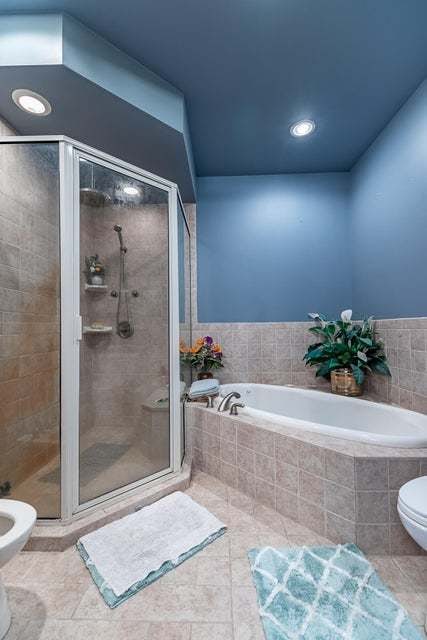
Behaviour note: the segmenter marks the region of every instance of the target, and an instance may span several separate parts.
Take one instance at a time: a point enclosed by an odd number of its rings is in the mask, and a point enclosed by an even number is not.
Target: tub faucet
[[[233,391],[229,393],[221,400],[217,410],[220,412],[225,411],[227,411],[229,407],[231,399],[234,398],[238,399],[241,397],[240,393]]]
[[[230,415],[237,416],[238,414],[237,408],[243,408],[246,406],[242,403],[240,403],[234,402],[236,403],[232,403],[230,409]]]

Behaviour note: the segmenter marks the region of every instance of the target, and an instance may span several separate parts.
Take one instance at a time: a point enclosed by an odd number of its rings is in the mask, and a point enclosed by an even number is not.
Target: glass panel
[[[180,343],[187,345],[192,345],[192,329],[191,320],[192,316],[191,305],[191,264],[190,241],[190,234],[180,202],[178,200],[178,252],[179,274],[179,293]],[[185,441],[184,406],[183,402],[185,390],[191,385],[192,379],[192,375],[191,368],[187,365],[180,363],[181,399],[181,458],[183,458],[185,453]]]
[[[60,299],[59,204],[59,167],[57,143],[5,143],[0,146],[0,309],[3,319],[0,332],[1,353],[0,376],[0,452],[0,495],[32,503],[41,518],[59,517],[60,513],[60,409],[59,386]]]
[[[170,463],[169,410],[168,241],[168,192],[90,161],[80,158],[80,254],[81,288],[80,303],[84,329],[80,352],[80,504],[168,468]]]

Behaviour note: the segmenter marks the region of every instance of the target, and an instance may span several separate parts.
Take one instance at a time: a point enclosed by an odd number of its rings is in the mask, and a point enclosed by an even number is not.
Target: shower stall
[[[191,281],[190,230],[176,184],[63,136],[0,137],[0,337],[1,351],[0,494],[29,502],[37,509],[39,518],[69,521],[73,516],[160,478],[179,474],[185,451],[183,397],[192,375],[180,368],[179,339],[191,340]]]

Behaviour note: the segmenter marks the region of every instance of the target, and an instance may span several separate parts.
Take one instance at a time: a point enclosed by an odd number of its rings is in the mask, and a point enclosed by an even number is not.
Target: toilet
[[[427,475],[413,479],[402,486],[399,491],[397,507],[398,513],[403,525],[408,533],[418,544],[423,549],[427,550]]]
[[[22,549],[28,540],[35,523],[37,515],[35,509],[30,505],[19,501],[8,499],[0,499],[0,569]],[[5,590],[0,577],[0,640],[6,635],[10,625],[11,617]]]

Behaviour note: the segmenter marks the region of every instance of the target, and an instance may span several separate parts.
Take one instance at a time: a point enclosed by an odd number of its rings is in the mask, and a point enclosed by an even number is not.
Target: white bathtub
[[[392,406],[354,398],[348,398],[314,390],[261,384],[238,383],[222,385],[220,394],[223,396],[234,390],[241,394],[241,400],[245,405],[245,409],[239,409],[239,414],[251,416],[296,428],[339,438],[385,446],[408,448],[416,448],[427,447],[427,416],[422,414]]]

